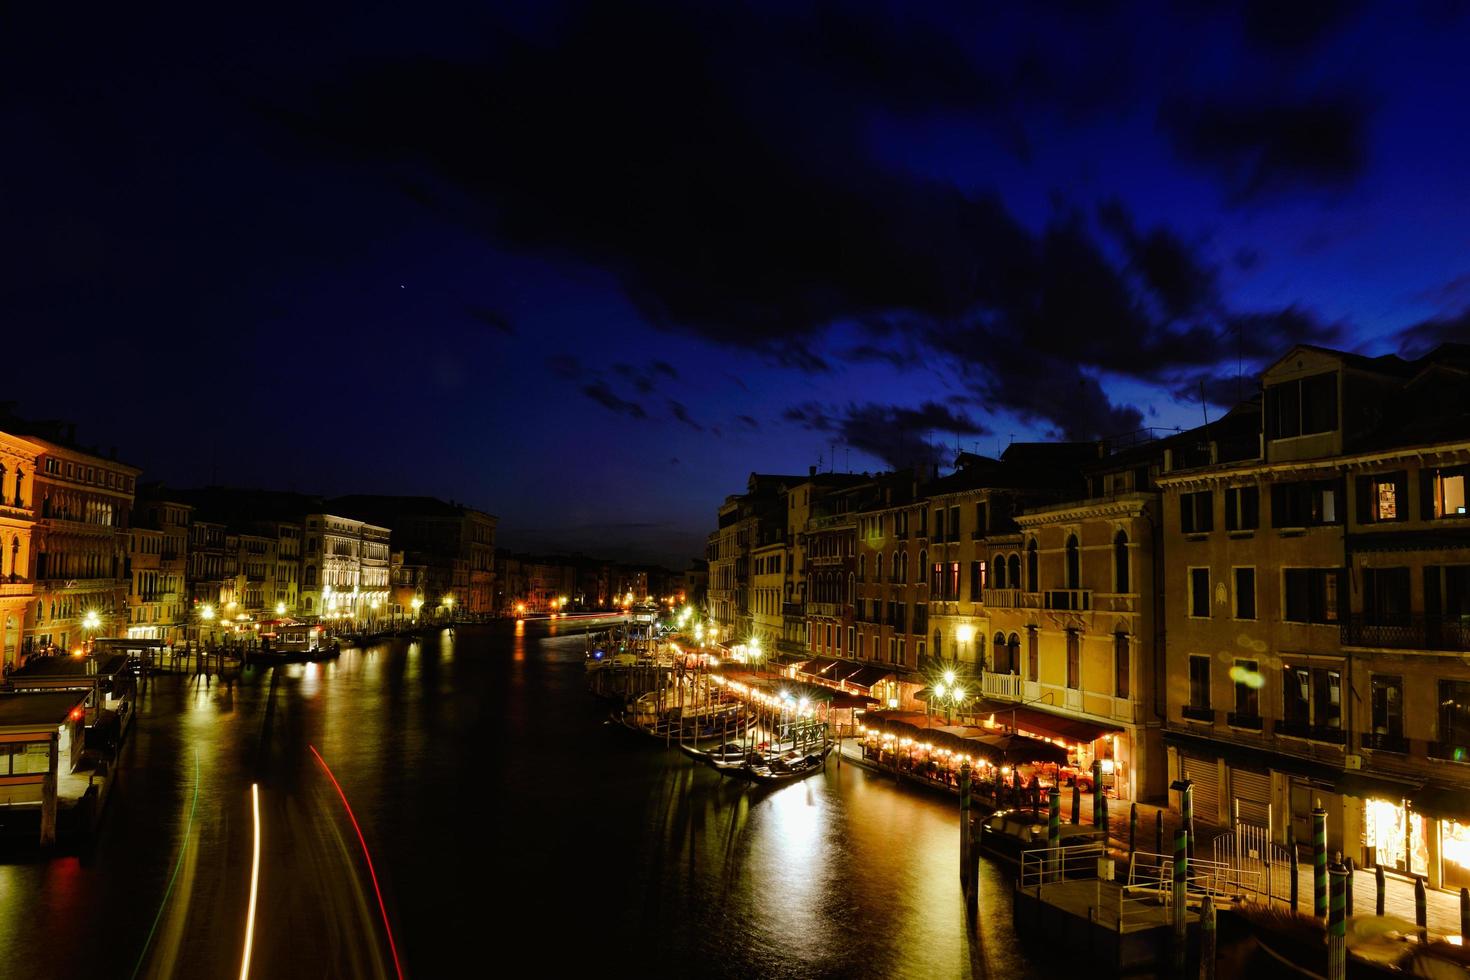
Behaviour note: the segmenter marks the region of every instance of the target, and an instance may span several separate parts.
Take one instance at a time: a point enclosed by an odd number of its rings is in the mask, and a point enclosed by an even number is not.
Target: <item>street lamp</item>
[[[419,611],[423,604],[423,598],[416,596],[411,600],[410,604],[412,608],[415,621],[417,621],[419,615]]]
[[[276,614],[283,617],[286,612],[286,604],[282,601],[278,601],[275,608]]]

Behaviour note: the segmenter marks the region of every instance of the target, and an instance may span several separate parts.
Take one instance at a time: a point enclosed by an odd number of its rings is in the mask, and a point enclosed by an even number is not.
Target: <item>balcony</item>
[[[1260,731],[1263,727],[1263,720],[1260,714],[1236,712],[1232,711],[1227,714],[1227,724],[1232,727]]]
[[[1092,590],[1063,589],[1061,590],[1048,590],[1043,593],[1043,608],[1053,610],[1080,611],[1089,611],[1092,607]]]
[[[1021,675],[1008,673],[998,673],[984,670],[981,674],[981,692],[984,697],[1018,701],[1023,700],[1023,681]]]
[[[1213,724],[1216,720],[1217,714],[1214,708],[1204,706],[1184,705],[1181,710],[1183,717],[1188,720],[1205,722]]]
[[[1461,763],[1470,763],[1470,746],[1452,743],[1432,741],[1427,744],[1427,753],[1429,757]]]
[[[816,617],[841,618],[845,615],[846,605],[841,603],[817,602],[807,602],[806,607],[807,615]]]
[[[1394,622],[1371,622],[1361,613],[1346,615],[1341,625],[1341,641],[1343,645],[1394,649],[1470,651],[1470,617],[1454,615],[1438,615],[1416,614],[1395,618]]]
[[[1284,720],[1275,721],[1273,728],[1275,735],[1299,738],[1339,745],[1345,745],[1345,731],[1340,727],[1309,724],[1305,722]]]
[[[802,618],[805,614],[805,607],[803,603],[797,603],[787,602],[782,604],[782,616],[789,617]]]
[[[982,590],[983,605],[998,608],[1035,608],[1039,605],[1037,593],[1026,593],[1019,589],[999,589],[987,588]]]
[[[1400,735],[1391,735],[1383,733],[1363,733],[1360,738],[1362,748],[1376,751],[1389,752],[1407,755],[1409,751],[1409,744],[1407,739]]]

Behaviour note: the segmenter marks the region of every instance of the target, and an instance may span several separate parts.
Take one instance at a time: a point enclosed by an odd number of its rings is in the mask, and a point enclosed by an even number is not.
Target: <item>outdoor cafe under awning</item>
[[[976,726],[930,725],[925,715],[918,713],[884,713],[865,717],[862,722],[868,729],[932,745],[979,759],[984,759],[995,765],[1027,763],[1065,764],[1067,760],[1066,748],[1050,742],[1019,735],[1001,733]]]

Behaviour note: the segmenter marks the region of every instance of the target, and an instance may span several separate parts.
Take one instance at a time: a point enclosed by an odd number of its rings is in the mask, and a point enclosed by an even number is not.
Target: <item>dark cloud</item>
[[[1470,342],[1470,306],[1455,315],[1431,318],[1404,328],[1395,335],[1398,352],[1405,357],[1416,358],[1429,352],[1441,344],[1449,342],[1462,343]]]
[[[736,416],[736,420],[752,430],[760,429],[759,422],[753,417],[749,415],[742,414]]]
[[[677,379],[678,373],[674,367],[666,361],[660,360],[654,360],[651,365],[652,371],[663,374],[672,379]]]
[[[673,400],[669,400],[668,405],[670,412],[674,418],[683,423],[698,431],[704,431],[704,427],[694,420],[689,414],[686,407],[682,403]]]
[[[1214,267],[1201,260],[1195,249],[1166,228],[1155,228],[1143,233],[1136,229],[1130,215],[1120,203],[1112,202],[1100,208],[1100,221],[1121,242],[1130,269],[1154,299],[1163,317],[1174,320],[1202,312],[1217,299],[1217,275]]]
[[[1172,395],[1177,401],[1189,404],[1198,404],[1203,400],[1206,404],[1229,409],[1247,400],[1258,392],[1258,382],[1255,373],[1250,371],[1237,374],[1206,372],[1183,379],[1173,388]]]
[[[1124,103],[1131,80],[1093,50],[1137,45],[1123,15],[1068,14],[995,57],[983,57],[967,38],[965,14],[953,23],[842,3],[777,9],[757,19],[735,9],[634,0],[625,5],[573,4],[533,40],[506,24],[480,61],[420,60],[361,64],[336,87],[320,90],[293,121],[299,131],[343,154],[419,170],[454,195],[497,242],[516,250],[568,256],[609,271],[646,320],[808,373],[832,370],[823,346],[834,323],[857,325],[867,337],[834,359],[915,367],[940,359],[984,405],[1070,433],[1108,434],[1137,420],[1138,409],[1109,402],[1096,378],[1100,371],[1165,383],[1236,353],[1241,339],[1219,297],[1219,272],[1200,245],[1168,227],[1139,228],[1120,204],[1090,214],[1062,208],[1040,227],[1017,218],[996,193],[962,189],[876,160],[871,142],[873,115],[948,112],[1009,128],[1029,105],[1085,115]],[[1265,104],[1185,98],[1163,110],[1160,124],[1181,155],[1220,173],[1238,197],[1346,181],[1362,169],[1362,113],[1346,98]],[[652,394],[668,371],[655,365],[622,375],[639,394]],[[1052,43],[1051,30],[1076,31],[1079,45]]]
[[[640,419],[647,418],[647,414],[642,405],[622,398],[613,392],[603,380],[597,380],[580,388],[583,394],[612,411],[621,414]]]
[[[850,404],[844,408],[828,408],[814,401],[784,409],[782,418],[809,430],[830,434],[844,445],[867,453],[894,467],[910,466],[916,463],[946,463],[953,459],[953,449],[931,439],[934,433],[965,435],[986,435],[991,431],[983,424],[936,402],[926,402],[917,407],[876,404]]]
[[[1159,124],[1178,154],[1184,159],[1213,171],[1223,182],[1231,198],[1240,202],[1296,190],[1342,189],[1362,175],[1367,163],[1367,111],[1361,103],[1344,96],[1320,96],[1294,101],[1284,94],[1256,101],[1189,98],[1170,100],[1160,111]]]
[[[504,335],[514,335],[516,331],[513,325],[507,317],[497,311],[484,307],[473,305],[466,306],[466,312],[477,321]]]
[[[1288,3],[1277,0],[1250,0],[1239,7],[1244,34],[1249,41],[1264,48],[1293,55],[1318,43],[1355,15],[1362,4],[1356,0],[1292,0]]]

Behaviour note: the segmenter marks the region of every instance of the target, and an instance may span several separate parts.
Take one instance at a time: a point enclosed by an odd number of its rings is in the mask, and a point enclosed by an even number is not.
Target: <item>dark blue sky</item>
[[[753,470],[801,472],[819,460],[859,471],[1029,438],[1103,436],[1145,425],[1189,425],[1228,406],[1245,374],[1296,340],[1409,354],[1470,333],[1470,127],[1466,127],[1470,22],[1451,4],[1197,3],[1161,5],[1048,3],[1015,15],[927,5],[547,4],[524,10],[359,4],[230,17],[210,10],[10,11],[2,33],[0,220],[6,229],[0,285],[11,343],[6,390],[23,414],[75,418],[82,436],[175,483],[224,481],[322,491],[418,491],[467,501],[500,514],[506,544],[678,557],[699,552],[716,504]]]

